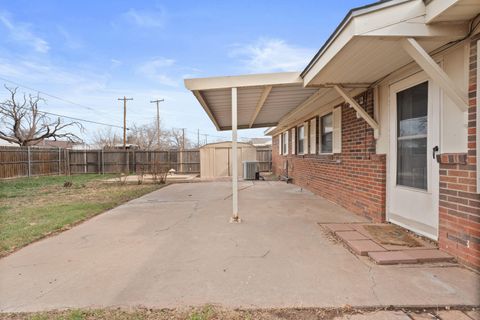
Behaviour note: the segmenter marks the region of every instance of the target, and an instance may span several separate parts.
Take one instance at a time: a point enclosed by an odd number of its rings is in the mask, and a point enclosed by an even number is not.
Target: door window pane
[[[332,151],[332,140],[333,134],[332,117],[332,113],[329,114],[322,117],[321,118],[321,153],[331,153]]]
[[[427,133],[428,125],[427,121],[428,103],[428,81],[418,85],[397,93],[397,185],[400,185],[422,189],[427,189]]]

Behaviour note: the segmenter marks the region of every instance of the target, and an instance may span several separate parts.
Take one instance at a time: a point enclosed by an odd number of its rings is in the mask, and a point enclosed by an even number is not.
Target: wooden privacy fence
[[[83,150],[29,147],[0,147],[0,178],[26,177],[31,176],[91,173],[146,173],[159,170],[163,171],[173,169],[178,173],[200,173],[200,155],[199,150],[171,150],[167,151],[137,150]],[[271,149],[258,149],[257,154],[261,171],[271,171]]]
[[[258,163],[259,161],[260,172],[271,172],[272,166],[272,149],[270,148],[257,148],[256,154],[257,158]]]

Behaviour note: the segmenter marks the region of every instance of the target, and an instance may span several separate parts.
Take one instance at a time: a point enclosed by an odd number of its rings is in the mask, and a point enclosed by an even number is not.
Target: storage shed
[[[232,176],[232,142],[221,142],[219,143],[213,143],[205,145],[200,148],[200,159],[201,169],[200,174],[201,178],[208,178]],[[252,144],[237,142],[237,148],[238,152],[237,156],[238,170],[238,176],[243,176],[243,167],[242,163],[247,160],[254,161],[256,160],[256,149]]]

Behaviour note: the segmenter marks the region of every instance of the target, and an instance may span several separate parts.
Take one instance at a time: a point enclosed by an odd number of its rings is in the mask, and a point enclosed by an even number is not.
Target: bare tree
[[[10,92],[10,97],[3,102],[0,102],[0,139],[22,146],[34,145],[39,142],[45,139],[66,139],[72,142],[80,142],[81,140],[78,136],[65,130],[75,126],[82,130],[83,128],[79,122],[71,122],[65,123],[59,118],[55,119],[38,110],[38,105],[45,100],[38,95],[35,96],[23,94],[23,98],[17,98],[17,88],[4,87]]]
[[[190,149],[193,145],[186,135],[184,136],[182,129],[177,129],[173,128],[168,132],[169,142],[170,148],[175,149],[182,149],[183,146],[186,149]]]
[[[118,145],[122,144],[123,140],[121,134],[118,134],[113,131],[111,127],[108,128],[99,130],[93,135],[93,144],[98,147],[100,148],[109,149],[113,148],[117,145]]]
[[[139,125],[135,124],[131,126],[127,138],[128,142],[137,145],[140,149],[147,150],[153,150],[158,149],[165,150],[170,148],[169,134],[160,127],[160,145],[158,145],[157,134],[157,128],[156,123],[149,123],[151,124]]]

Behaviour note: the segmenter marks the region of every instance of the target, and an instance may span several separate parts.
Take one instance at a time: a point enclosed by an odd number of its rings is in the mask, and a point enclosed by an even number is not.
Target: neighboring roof
[[[232,141],[220,141],[222,142],[218,142],[210,143],[206,144],[200,147],[200,149],[208,148],[223,147],[231,147],[232,143]],[[244,142],[237,142],[237,146],[251,147],[255,147],[250,143]]]
[[[76,143],[71,141],[65,140],[49,140],[45,139],[39,141],[34,144],[35,146],[39,146],[55,148],[63,148],[65,149],[73,147]]]
[[[271,145],[272,143],[272,139],[269,137],[264,137],[262,138],[254,138],[250,139],[250,143],[254,145],[255,146],[264,146]]]

